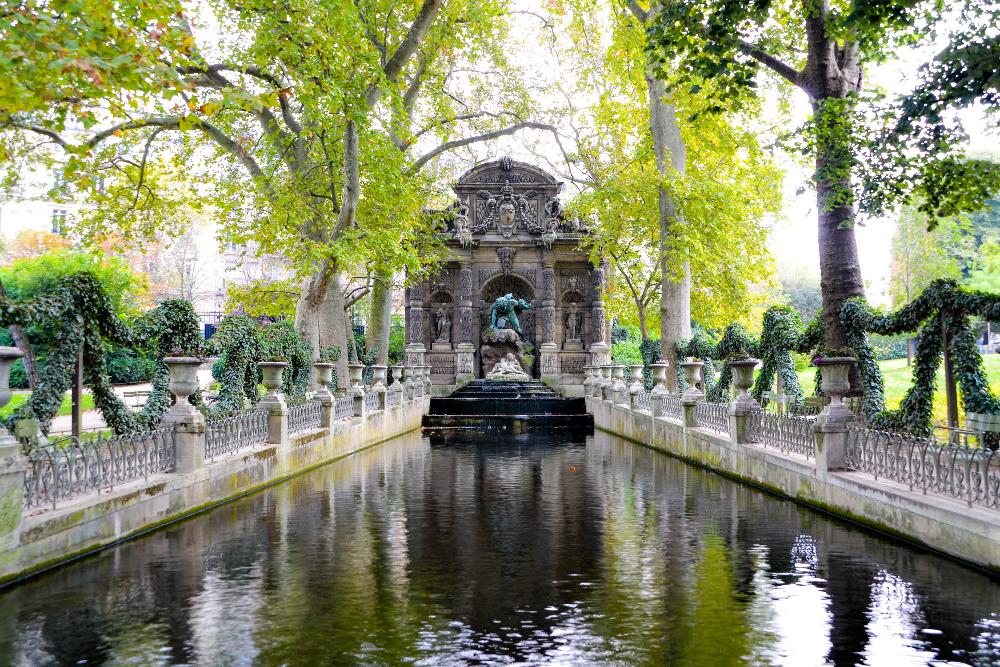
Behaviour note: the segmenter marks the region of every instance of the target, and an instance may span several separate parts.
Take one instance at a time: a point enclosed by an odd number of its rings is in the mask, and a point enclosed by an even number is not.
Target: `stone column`
[[[605,282],[605,272],[603,266],[599,266],[592,271],[593,299],[591,313],[591,341],[590,345],[591,363],[600,366],[611,363],[610,352],[610,343],[607,339],[606,332],[606,312],[603,297]]]
[[[423,326],[423,302],[422,287],[420,283],[415,283],[408,288],[409,305],[408,310],[406,356],[406,362],[408,366],[416,366],[423,363],[426,350],[424,343]]]
[[[555,328],[555,274],[554,263],[550,260],[543,260],[542,277],[542,296],[541,307],[539,312],[541,320],[540,366],[542,379],[547,379],[558,382],[559,380],[558,345],[555,340],[556,333]]]
[[[321,427],[326,428],[331,428],[334,422],[335,408],[335,401],[333,395],[329,390],[328,386],[332,380],[332,370],[335,364],[320,362],[313,363],[314,371],[314,375],[320,387],[315,396],[321,405]]]
[[[475,377],[475,362],[474,358],[475,350],[472,303],[473,285],[473,274],[470,261],[463,261],[460,267],[458,297],[458,341],[456,345],[456,383],[462,383]]]
[[[263,384],[269,392],[259,401],[260,408],[268,412],[268,444],[281,445],[288,443],[288,409],[283,395],[278,391],[281,385],[283,372],[288,363],[285,362],[259,362],[258,365],[262,371]]]
[[[760,405],[747,391],[753,386],[754,370],[759,363],[758,359],[747,359],[745,360],[736,360],[728,362],[733,374],[733,380],[738,392],[729,405],[729,428],[731,441],[736,444],[750,443],[750,416],[752,412],[760,409]]]
[[[162,417],[161,424],[174,427],[176,472],[184,474],[193,472],[204,467],[206,442],[206,423],[204,415],[188,401],[188,397],[198,391],[197,371],[201,363],[200,359],[193,357],[165,357],[164,362],[168,367],[170,374],[169,389],[175,400],[174,404]]]
[[[20,529],[23,507],[24,479],[26,464],[20,445],[0,422],[0,553],[16,546],[20,543]],[[0,409],[10,401],[12,394],[9,388],[9,377],[10,369],[15,360],[24,355],[17,347],[1,346],[0,351]]]
[[[814,436],[816,447],[816,474],[819,479],[826,480],[830,471],[843,470],[846,466],[846,449],[848,434],[848,425],[856,420],[855,415],[841,402],[850,388],[849,375],[852,366],[856,363],[856,359],[848,357],[829,357],[816,360],[821,372],[821,386],[824,394],[830,397],[830,401],[819,414],[814,425]]]

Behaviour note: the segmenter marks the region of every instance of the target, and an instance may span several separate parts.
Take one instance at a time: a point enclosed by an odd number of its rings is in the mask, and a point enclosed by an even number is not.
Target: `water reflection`
[[[1000,659],[1000,584],[940,558],[909,549],[633,445],[600,434],[585,444],[511,441],[468,444],[408,437],[350,458],[165,531],[103,553],[0,595],[0,664],[202,664],[206,665],[419,664],[859,664],[997,663]]]

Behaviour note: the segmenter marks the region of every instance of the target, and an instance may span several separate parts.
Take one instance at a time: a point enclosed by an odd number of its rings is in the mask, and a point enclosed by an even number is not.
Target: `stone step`
[[[585,400],[581,398],[535,397],[503,398],[493,397],[449,397],[445,398],[431,398],[429,413],[433,415],[488,415],[492,414],[529,415],[581,415],[586,414]]]

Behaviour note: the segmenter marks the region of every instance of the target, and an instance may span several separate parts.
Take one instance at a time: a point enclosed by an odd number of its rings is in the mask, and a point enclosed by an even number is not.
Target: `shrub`
[[[134,384],[152,382],[156,366],[155,359],[133,350],[116,346],[106,353],[107,370],[110,380],[114,384]]]

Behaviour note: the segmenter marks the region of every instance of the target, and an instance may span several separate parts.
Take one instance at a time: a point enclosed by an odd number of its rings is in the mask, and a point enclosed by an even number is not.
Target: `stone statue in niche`
[[[452,322],[446,305],[441,305],[436,312],[435,321],[436,319],[435,330],[435,342],[446,343],[450,342]]]
[[[545,228],[541,236],[541,242],[546,249],[550,249],[558,236],[559,219],[555,218],[548,218],[545,223]]]
[[[566,317],[566,341],[579,342],[582,325],[582,316],[577,305],[573,302]]]
[[[496,330],[510,329],[517,333],[519,337],[523,338],[524,336],[517,317],[517,313],[533,308],[531,304],[521,299],[516,298],[510,293],[497,298],[491,308],[491,327]]]
[[[455,202],[454,232],[453,236],[460,244],[464,248],[469,248],[476,244],[473,238],[473,230],[468,216],[469,212],[469,205],[464,199],[460,199]]]
[[[554,219],[558,222],[562,215],[563,209],[561,203],[557,197],[550,197],[545,201],[544,210],[546,221]]]
[[[496,363],[487,376],[487,380],[500,381],[516,381],[525,382],[530,379],[523,369],[513,353],[507,353],[505,357]]]

